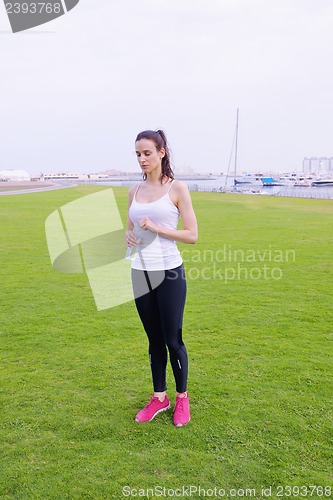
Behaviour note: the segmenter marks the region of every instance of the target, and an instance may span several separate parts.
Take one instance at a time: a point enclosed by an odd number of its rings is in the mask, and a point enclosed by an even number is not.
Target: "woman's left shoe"
[[[190,416],[189,399],[187,391],[185,397],[181,397],[177,396],[176,399],[176,403],[174,409],[174,424],[176,427],[180,427],[186,425],[190,420]]]

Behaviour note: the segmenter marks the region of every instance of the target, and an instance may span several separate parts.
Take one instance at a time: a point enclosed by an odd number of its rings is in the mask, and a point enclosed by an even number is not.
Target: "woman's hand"
[[[145,230],[148,230],[154,233],[158,233],[159,227],[150,220],[149,217],[143,217],[139,222],[140,229],[141,228]]]
[[[137,245],[137,239],[133,231],[131,230],[126,230],[126,243],[128,247],[133,247]]]

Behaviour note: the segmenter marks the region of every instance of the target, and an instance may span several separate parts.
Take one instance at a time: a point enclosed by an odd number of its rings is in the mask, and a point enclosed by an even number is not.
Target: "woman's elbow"
[[[197,242],[198,238],[198,233],[197,231],[192,233],[191,232],[190,239],[189,243],[191,244],[195,244]]]

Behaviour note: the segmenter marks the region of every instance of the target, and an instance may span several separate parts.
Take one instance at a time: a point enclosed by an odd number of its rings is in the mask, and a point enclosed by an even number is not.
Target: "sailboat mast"
[[[237,164],[237,155],[238,149],[237,151],[238,143],[238,127],[239,113],[239,109],[237,108],[236,124],[235,139],[235,160],[234,173],[234,177],[236,180]]]
[[[237,156],[238,136],[238,124],[239,110],[237,107],[237,112],[236,127],[233,138],[232,146],[229,160],[227,172],[224,185],[223,192],[226,192],[227,184],[229,175],[229,171],[231,170],[231,174],[230,174],[232,177],[232,166],[231,168],[233,158],[234,148],[235,147],[235,157],[234,170],[234,185],[233,189],[235,189],[236,183],[237,160]]]

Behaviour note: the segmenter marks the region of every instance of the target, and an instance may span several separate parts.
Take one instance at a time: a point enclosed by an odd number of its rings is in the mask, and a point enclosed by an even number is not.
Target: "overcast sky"
[[[301,168],[304,156],[333,156],[333,4],[332,0],[132,0],[80,0],[79,4],[67,14],[47,24],[22,33],[12,34],[3,1],[0,5],[1,82],[0,169],[25,169],[31,174],[56,171],[93,172],[114,168],[127,171],[138,170],[134,149],[134,138],[140,130],[163,128],[168,136],[176,169],[186,166],[200,172],[227,172],[234,133],[237,107],[239,108],[238,171],[290,171]]]

